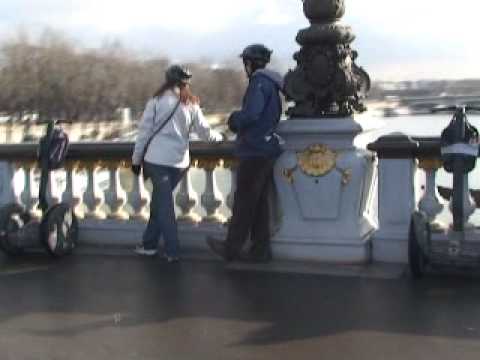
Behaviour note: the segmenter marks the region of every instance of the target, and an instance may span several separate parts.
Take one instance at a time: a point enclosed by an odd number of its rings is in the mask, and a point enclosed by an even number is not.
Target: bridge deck
[[[353,276],[333,276],[267,271],[234,265],[226,269],[222,262],[207,260],[186,260],[179,264],[165,264],[161,260],[119,256],[77,255],[54,263],[42,256],[4,262],[0,267],[0,349],[4,360],[43,359],[157,359],[401,359],[477,359],[480,351],[480,290],[477,279],[433,277],[414,283],[409,277]]]

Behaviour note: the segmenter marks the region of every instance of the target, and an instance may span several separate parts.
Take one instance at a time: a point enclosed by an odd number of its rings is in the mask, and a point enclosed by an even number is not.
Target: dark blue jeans
[[[177,226],[174,208],[173,191],[181,179],[184,172],[180,169],[172,167],[157,165],[149,163],[144,163],[144,171],[151,179],[153,186],[152,198],[150,205],[150,216],[148,224],[143,236],[143,244],[145,249],[157,249],[160,236],[163,236],[166,256],[175,257],[179,255]]]

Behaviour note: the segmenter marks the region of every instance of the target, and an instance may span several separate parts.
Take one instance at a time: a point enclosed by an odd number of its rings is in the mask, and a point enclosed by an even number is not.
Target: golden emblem
[[[306,174],[310,176],[316,177],[320,177],[325,175],[335,168],[337,159],[337,154],[325,145],[321,144],[309,146],[304,152],[298,154],[298,163],[302,171]]]
[[[308,176],[315,177],[321,177],[327,174],[334,169],[340,173],[342,177],[342,185],[345,186],[352,180],[352,169],[342,169],[337,167],[336,165],[338,154],[323,144],[309,146],[305,151],[297,154],[298,164],[291,168],[283,169],[282,175],[288,183],[293,184],[294,182],[294,174],[298,167]]]

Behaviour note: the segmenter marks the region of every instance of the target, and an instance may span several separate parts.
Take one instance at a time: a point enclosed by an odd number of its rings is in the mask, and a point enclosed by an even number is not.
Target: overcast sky
[[[177,61],[205,58],[218,62],[236,55],[248,43],[263,42],[275,50],[276,61],[293,66],[292,54],[298,49],[295,39],[298,30],[309,25],[303,14],[300,0],[112,0],[0,0],[0,40],[10,37],[20,28],[34,35],[46,27],[63,31],[84,46],[98,46],[106,40],[119,39],[126,47],[147,55],[165,54]],[[352,26],[357,37],[353,47],[359,50],[360,56],[357,62],[367,70],[374,79],[393,80],[444,78],[480,78],[480,67],[476,62],[480,49],[477,43],[479,2],[475,0],[458,0],[451,2],[435,0],[347,0],[347,13],[342,21]]]

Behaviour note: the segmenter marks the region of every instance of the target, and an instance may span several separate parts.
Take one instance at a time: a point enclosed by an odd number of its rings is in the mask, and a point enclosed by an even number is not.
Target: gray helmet
[[[167,82],[171,83],[180,84],[184,84],[188,83],[192,76],[191,72],[185,67],[178,65],[171,65],[166,71],[166,78]]]
[[[246,59],[251,60],[256,62],[258,61],[266,63],[270,63],[271,54],[274,52],[265,46],[261,44],[253,44],[248,46],[243,50],[243,51],[240,57],[245,60]]]

